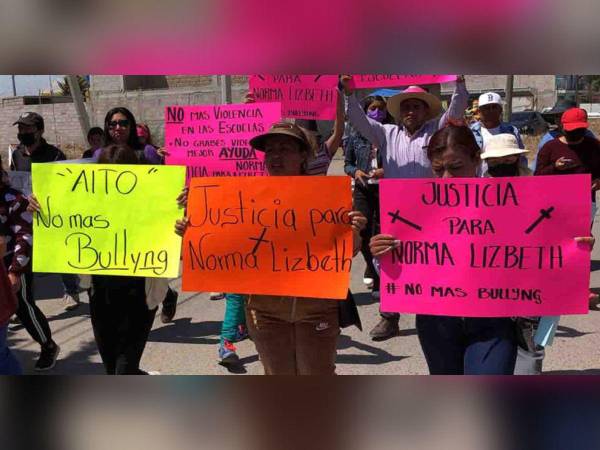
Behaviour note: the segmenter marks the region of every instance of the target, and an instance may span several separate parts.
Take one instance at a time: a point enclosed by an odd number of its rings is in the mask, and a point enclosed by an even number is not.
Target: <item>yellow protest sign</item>
[[[41,213],[34,214],[33,268],[34,272],[45,272],[170,278],[178,276],[181,246],[181,239],[173,231],[175,220],[183,216],[183,210],[178,207],[176,200],[185,183],[185,166],[118,165],[98,164],[32,164],[32,179],[33,191],[41,207]]]

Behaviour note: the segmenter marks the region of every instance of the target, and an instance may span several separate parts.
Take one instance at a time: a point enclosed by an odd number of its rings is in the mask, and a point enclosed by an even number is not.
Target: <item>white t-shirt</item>
[[[500,134],[500,126],[490,129],[488,129],[482,126],[481,129],[481,133],[483,140],[484,147],[486,144],[490,137],[496,135]]]

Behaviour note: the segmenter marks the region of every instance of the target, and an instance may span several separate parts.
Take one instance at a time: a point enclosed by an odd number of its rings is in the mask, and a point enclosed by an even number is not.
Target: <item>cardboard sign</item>
[[[334,75],[255,75],[250,77],[249,83],[250,89],[253,93],[257,102],[282,102],[282,117],[291,118],[321,120],[332,120],[336,117],[338,76]]]
[[[348,214],[352,207],[350,181],[348,177],[259,177],[255,178],[192,178],[187,212],[191,223],[184,238],[184,256],[183,289],[187,291],[208,291],[323,298],[330,299],[346,299],[353,253],[353,238]]]
[[[393,235],[399,242],[398,246],[382,258],[382,311],[453,316],[495,317],[587,314],[590,265],[590,251],[585,245],[576,243],[574,237],[590,235],[591,182],[589,174],[569,176],[518,177],[511,178],[383,180],[380,185],[382,233]]]
[[[185,168],[176,166],[63,164],[32,164],[33,189],[43,212],[34,214],[33,267],[34,272],[43,272],[172,278],[178,276],[181,245],[181,240],[173,231],[175,221],[184,214],[175,202],[184,185]]]
[[[233,176],[260,176],[265,174],[264,154],[251,148],[248,141],[257,135],[267,132],[272,124],[281,120],[281,104],[277,103],[183,106],[170,106],[165,109],[165,140],[170,154],[167,158],[167,165],[185,165],[187,169],[187,179],[194,177]]]
[[[353,75],[351,85],[355,88],[368,88],[389,87],[418,85],[423,85],[443,83],[457,80],[457,75],[407,75],[385,74],[372,74],[370,75]]]
[[[32,191],[31,184],[31,173],[23,171],[8,171],[7,173],[11,187],[20,191],[27,196],[31,195]]]

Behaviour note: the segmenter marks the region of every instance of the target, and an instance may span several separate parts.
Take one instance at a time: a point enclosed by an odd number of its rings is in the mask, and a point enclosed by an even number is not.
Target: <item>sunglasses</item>
[[[115,128],[118,126],[117,125],[123,128],[128,127],[129,127],[130,123],[130,121],[126,119],[125,120],[111,121],[108,124],[109,128]]]

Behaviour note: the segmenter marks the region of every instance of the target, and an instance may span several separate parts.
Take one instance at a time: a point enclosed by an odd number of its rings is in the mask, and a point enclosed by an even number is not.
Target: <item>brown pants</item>
[[[336,300],[311,299],[299,299],[288,297],[250,296],[246,304],[246,317],[249,333],[256,347],[266,375],[334,375],[337,339],[340,333],[338,310],[339,306]]]

